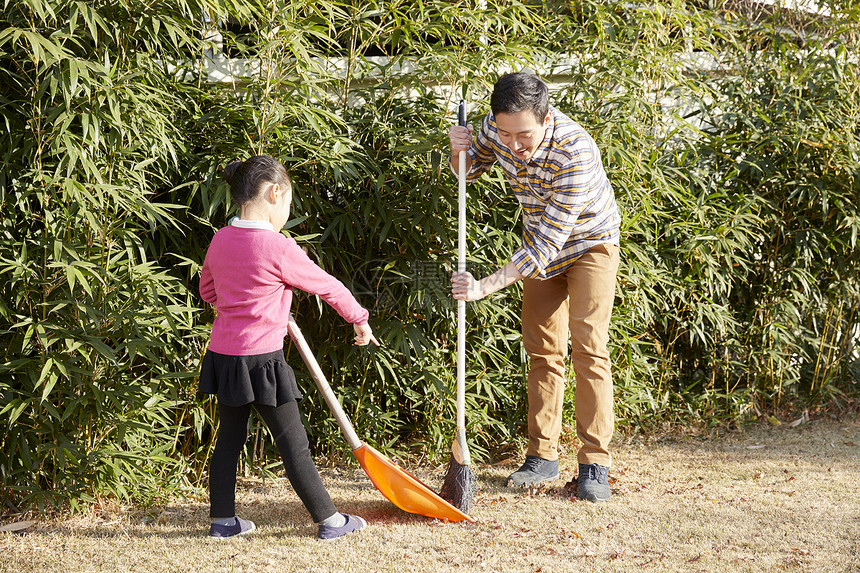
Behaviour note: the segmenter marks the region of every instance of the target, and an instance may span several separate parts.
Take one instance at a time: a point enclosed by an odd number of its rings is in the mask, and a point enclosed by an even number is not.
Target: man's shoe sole
[[[596,495],[592,495],[590,496],[581,496],[578,498],[584,501],[588,501],[594,503],[600,503],[608,501],[611,498],[611,494],[605,497],[599,497]]]

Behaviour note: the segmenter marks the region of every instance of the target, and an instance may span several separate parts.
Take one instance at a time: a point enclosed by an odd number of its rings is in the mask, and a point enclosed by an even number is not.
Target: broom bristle
[[[448,470],[439,495],[455,507],[464,513],[468,514],[471,508],[476,485],[476,476],[471,466],[459,464],[452,456],[450,460]]]

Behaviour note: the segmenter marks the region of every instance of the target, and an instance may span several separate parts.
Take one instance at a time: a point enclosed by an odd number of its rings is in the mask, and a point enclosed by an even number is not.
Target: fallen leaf
[[[806,422],[810,421],[807,410],[804,410],[800,418],[793,421],[788,425],[791,427],[796,427]]]
[[[571,480],[564,485],[563,490],[567,495],[571,499],[577,499],[578,487],[577,480],[573,479],[575,480]]]

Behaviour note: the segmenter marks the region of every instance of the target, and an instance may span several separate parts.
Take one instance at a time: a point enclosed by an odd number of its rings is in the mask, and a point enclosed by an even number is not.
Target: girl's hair
[[[514,114],[524,111],[531,111],[534,115],[538,122],[543,122],[549,110],[549,101],[547,85],[536,75],[524,73],[509,73],[501,76],[495,85],[490,100],[490,105],[494,115],[502,114]]]
[[[243,161],[237,160],[230,163],[224,168],[224,178],[230,186],[231,195],[234,201],[241,206],[255,199],[261,190],[264,183],[275,183],[287,189],[291,189],[292,184],[288,174],[282,163],[269,156],[253,156]]]

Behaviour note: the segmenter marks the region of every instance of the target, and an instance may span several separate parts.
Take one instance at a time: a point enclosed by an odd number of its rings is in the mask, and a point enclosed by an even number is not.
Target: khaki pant
[[[523,343],[531,361],[528,377],[528,420],[529,442],[527,454],[549,460],[558,459],[558,444],[562,423],[562,410],[566,381],[565,362],[568,351],[568,334],[571,341],[571,361],[575,376],[575,413],[577,434],[583,445],[578,454],[578,462],[585,464],[597,463],[607,467],[611,465],[611,456],[608,448],[614,429],[613,392],[609,353],[607,347],[609,323],[615,295],[616,275],[619,263],[619,248],[609,243],[592,247],[562,274],[547,280],[524,279],[522,318]]]

